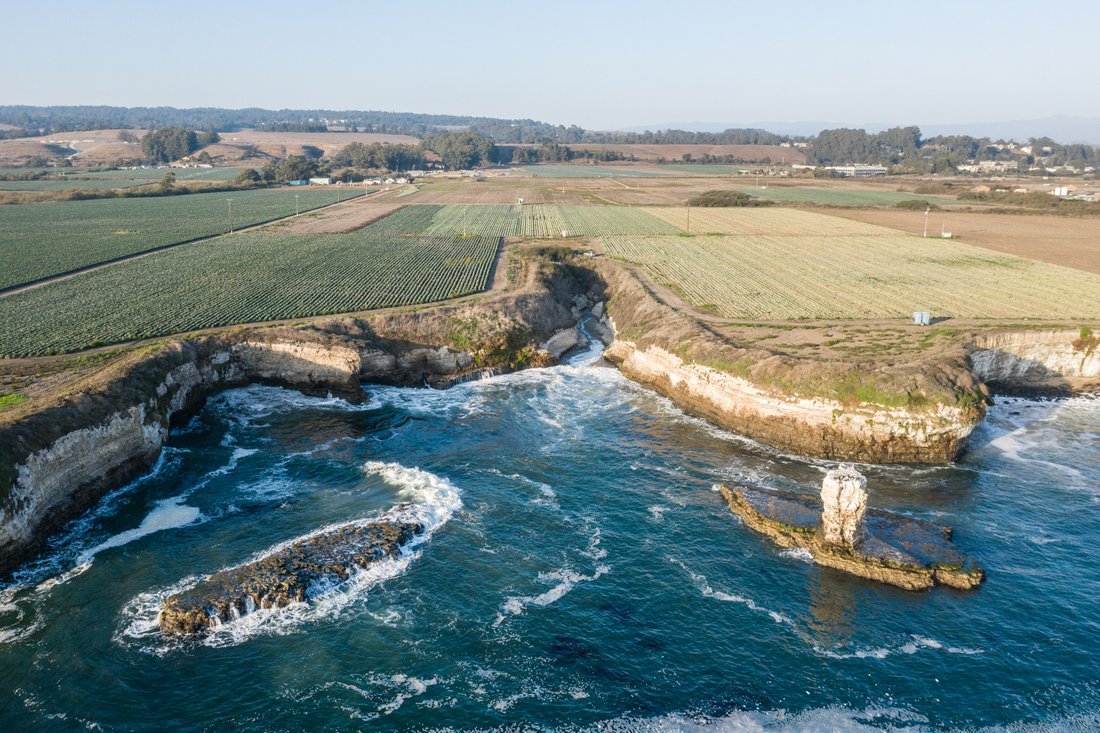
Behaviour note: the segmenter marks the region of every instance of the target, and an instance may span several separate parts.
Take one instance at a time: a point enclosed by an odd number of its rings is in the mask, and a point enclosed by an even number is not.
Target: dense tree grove
[[[143,151],[148,160],[159,163],[166,163],[181,159],[202,147],[218,142],[220,138],[216,132],[197,133],[193,130],[176,127],[169,127],[156,130],[150,130],[142,139],[142,145]]]
[[[469,132],[454,132],[438,135],[428,135],[421,141],[421,147],[438,155],[446,168],[454,170],[485,166],[497,162],[495,145],[491,139]]]
[[[330,161],[334,167],[347,167],[365,170],[405,171],[424,167],[424,156],[420,147],[400,144],[365,144],[354,141],[332,155]]]

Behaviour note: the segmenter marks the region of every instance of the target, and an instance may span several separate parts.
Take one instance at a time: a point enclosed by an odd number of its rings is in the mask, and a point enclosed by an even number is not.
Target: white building
[[[828,169],[836,172],[840,175],[848,177],[861,177],[886,175],[888,169],[882,166],[864,165],[851,165],[849,166],[829,166]]]

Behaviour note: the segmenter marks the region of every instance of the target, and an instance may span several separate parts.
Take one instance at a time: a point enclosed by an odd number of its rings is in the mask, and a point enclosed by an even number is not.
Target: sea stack
[[[767,536],[782,547],[802,547],[810,552],[816,564],[909,590],[921,590],[941,585],[962,589],[976,588],[984,579],[984,571],[972,560],[964,556],[951,540],[952,530],[927,521],[867,508],[866,478],[849,464],[827,472],[820,491],[821,503],[808,494],[755,487],[719,487],[731,510],[742,518],[747,526]]]
[[[866,478],[850,465],[843,465],[827,473],[822,483],[821,496],[823,502],[822,521],[822,537],[825,542],[853,549],[861,543],[865,536],[864,517],[867,501]]]

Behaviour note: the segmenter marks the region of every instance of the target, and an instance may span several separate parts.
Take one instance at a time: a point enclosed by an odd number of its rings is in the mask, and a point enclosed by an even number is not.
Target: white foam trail
[[[662,522],[664,518],[664,514],[668,511],[669,507],[661,505],[652,505],[648,507],[648,511],[652,517],[656,522]]]
[[[375,563],[366,568],[354,569],[348,580],[317,585],[307,590],[307,601],[276,609],[259,609],[217,626],[200,639],[202,644],[215,647],[237,645],[259,634],[284,635],[297,632],[302,625],[337,618],[349,607],[361,600],[367,590],[404,573],[419,554],[417,550],[462,507],[460,490],[446,479],[423,470],[394,463],[368,462],[363,467],[365,474],[377,476],[396,488],[404,503],[380,515],[328,525],[269,547],[240,563],[223,568],[219,572],[254,562],[314,536],[348,526],[361,526],[380,521],[418,523],[424,530],[403,547],[397,557]],[[202,581],[207,577],[193,576],[169,587],[138,595],[127,604],[122,613],[123,622],[113,641],[121,644],[140,643],[149,651],[160,654],[169,652],[188,643],[182,639],[167,639],[159,633],[159,613],[165,599]]]
[[[164,530],[186,526],[198,522],[202,517],[201,511],[195,507],[183,504],[184,496],[178,496],[158,502],[138,527],[116,534],[98,545],[80,554],[77,559],[80,564],[90,563],[94,557],[104,550],[123,546],[143,537]]]
[[[593,729],[611,731],[644,731],[648,733],[879,733],[883,731],[927,731],[928,719],[920,714],[897,708],[875,708],[862,711],[837,706],[807,710],[795,713],[783,710],[767,711],[739,711],[716,717],[676,713],[657,718],[621,718],[596,724]]]
[[[822,656],[834,659],[884,659],[890,655],[899,654],[911,655],[923,650],[943,651],[950,654],[973,655],[983,654],[982,650],[973,649],[962,647],[948,646],[935,639],[912,634],[907,641],[897,645],[888,647],[864,648],[857,648],[850,652],[843,652],[822,648],[815,646],[813,651]]]
[[[781,613],[762,607],[750,598],[745,597],[738,594],[732,594],[721,591],[717,591],[712,588],[704,575],[691,571],[682,561],[671,557],[667,559],[682,568],[690,577],[694,585],[704,596],[714,598],[720,601],[737,603],[745,606],[751,610],[767,614],[774,622],[791,626],[795,625],[793,620]]]
[[[545,607],[552,604],[570,592],[577,584],[594,581],[611,571],[611,567],[600,562],[590,576],[576,572],[567,566],[551,572],[538,574],[538,580],[543,583],[556,583],[553,587],[539,594],[523,596],[511,596],[502,604],[501,611],[494,620],[493,627],[499,627],[508,617],[521,615],[529,606]],[[587,526],[592,532],[587,546],[580,554],[594,561],[598,562],[607,558],[607,551],[600,547],[602,536],[600,528]]]

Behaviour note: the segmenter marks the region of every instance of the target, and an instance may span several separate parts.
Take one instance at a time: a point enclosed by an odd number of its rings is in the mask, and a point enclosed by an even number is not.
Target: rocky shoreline
[[[313,588],[327,580],[347,581],[353,573],[384,560],[398,557],[403,547],[424,529],[420,524],[375,522],[363,525],[349,524],[312,535],[256,561],[214,574],[193,587],[166,598],[159,618],[160,630],[165,634],[187,635],[200,633],[260,609],[276,609],[307,600]]]
[[[447,304],[354,318],[315,319],[296,326],[247,327],[164,341],[143,347],[108,365],[76,390],[14,408],[0,422],[0,576],[36,554],[50,535],[110,491],[144,473],[154,464],[170,429],[185,422],[217,391],[259,382],[356,401],[364,399],[363,382],[440,388],[514,370],[555,364],[563,354],[586,343],[578,324],[609,346],[604,355],[627,377],[670,398],[684,410],[788,453],[878,463],[946,463],[964,452],[970,432],[982,420],[989,395],[986,383],[1024,388],[1039,384],[1078,387],[1100,383],[1100,349],[1082,333],[1030,330],[983,334],[950,359],[886,373],[843,364],[845,377],[902,384],[915,397],[911,404],[896,406],[803,394],[785,386],[787,375],[816,371],[823,365],[786,359],[769,352],[730,345],[696,320],[663,303],[645,283],[621,263],[541,253],[517,258],[518,281],[512,291],[464,304]],[[757,379],[762,368],[772,375],[772,384]]]
[[[826,476],[822,489],[823,503],[803,494],[762,488],[720,486],[719,490],[732,512],[741,517],[748,527],[768,537],[780,547],[807,549],[816,564],[908,590],[924,590],[941,585],[963,590],[976,588],[985,578],[984,571],[951,542],[952,530],[932,523],[866,507],[866,495],[861,486],[852,488],[853,475],[862,480],[858,473],[844,467]]]
[[[36,555],[49,536],[112,490],[145,473],[154,465],[171,428],[185,423],[216,392],[253,383],[273,384],[314,395],[334,395],[356,403],[364,398],[363,381],[408,386],[446,386],[483,375],[557,363],[558,356],[538,346],[576,323],[598,299],[602,285],[590,271],[537,257],[520,259],[520,281],[513,291],[479,301],[356,318],[317,319],[303,326],[247,327],[206,336],[175,339],[148,346],[113,363],[97,374],[95,383],[28,407],[0,424],[0,576]],[[577,297],[584,298],[584,313],[577,307]]]

